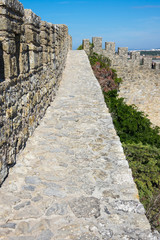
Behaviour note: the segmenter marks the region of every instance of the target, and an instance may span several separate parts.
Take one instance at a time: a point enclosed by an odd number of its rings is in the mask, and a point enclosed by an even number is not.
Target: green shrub
[[[98,55],[98,54],[93,52],[93,53],[89,55],[89,58],[91,66],[95,65],[98,61],[100,64],[100,68],[107,68],[107,69],[109,68],[111,63],[109,58],[105,57],[102,55]]]
[[[146,214],[151,224],[152,228],[160,231],[160,170],[160,142],[159,127],[153,127],[149,119],[145,116],[143,112],[137,110],[136,106],[132,105],[129,106],[125,103],[123,98],[118,98],[117,90],[114,90],[104,94],[105,101],[110,110],[117,133],[119,135],[120,139],[123,144],[124,151],[130,167],[132,170],[133,176],[139,192],[140,200],[143,204],[146,210]]]
[[[140,144],[127,144],[123,143],[123,146],[125,154],[129,163],[130,168],[132,169],[133,177],[139,191],[140,200],[143,204],[146,210],[146,214],[152,225],[152,228],[157,228],[155,229],[160,230],[160,210],[159,212],[160,206],[160,149],[158,148]]]
[[[153,127],[150,121],[144,113],[138,110],[136,106],[132,105],[128,105],[125,103],[123,98],[118,98],[117,92],[118,88],[117,86],[117,90],[108,91],[108,93],[104,92],[105,101],[107,105],[112,116],[114,125],[117,132],[123,145],[124,151],[130,167],[132,170],[133,176],[139,192],[140,200],[143,204],[146,210],[146,214],[151,224],[152,228],[160,231],[160,166],[160,127]],[[105,68],[109,71],[112,71],[112,75],[113,79],[118,86],[122,82],[122,78],[118,78],[116,70],[110,68],[110,60],[101,55],[94,53],[89,54],[89,59],[92,66],[99,62],[101,68]]]
[[[123,98],[118,98],[117,96],[117,92],[118,91],[114,90],[107,93],[104,93],[105,100],[113,118],[113,120],[117,133],[119,136],[121,140],[121,142],[130,143],[142,143],[145,145],[149,144],[158,148],[160,148],[160,142],[159,127],[152,127],[152,125],[149,119],[145,116],[143,112],[137,110],[136,106],[132,105],[128,105],[125,103]]]
[[[81,45],[76,49],[79,50],[83,50],[83,46]]]
[[[120,83],[122,83],[122,78],[116,78],[118,77],[114,78],[115,84],[116,82],[119,86]]]

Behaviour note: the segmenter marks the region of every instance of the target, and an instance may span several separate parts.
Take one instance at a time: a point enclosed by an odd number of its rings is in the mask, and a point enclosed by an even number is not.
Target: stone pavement
[[[143,206],[139,203],[137,190],[133,181],[131,171],[125,158],[121,144],[114,129],[111,117],[104,102],[102,93],[98,83],[93,74],[86,55],[83,51],[70,51],[67,61],[66,67],[60,87],[55,100],[48,109],[45,116],[38,127],[28,141],[25,149],[19,154],[16,165],[10,170],[10,174],[0,189],[0,240],[9,240],[91,240],[150,239],[158,240],[158,235],[150,233],[150,226],[145,216]]]

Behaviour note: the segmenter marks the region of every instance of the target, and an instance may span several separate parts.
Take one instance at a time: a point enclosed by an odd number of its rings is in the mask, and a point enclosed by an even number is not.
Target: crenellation
[[[113,42],[105,42],[105,51],[103,51],[107,54],[105,55],[111,58],[113,58],[113,57],[115,54],[115,43]]]
[[[82,42],[82,47],[85,51],[88,55],[90,51],[90,43],[89,39],[84,39]]]
[[[154,69],[159,70],[160,70],[160,63],[157,63],[157,61],[154,65]]]
[[[147,57],[143,57],[142,60],[142,64],[144,67],[145,68],[152,68],[152,58]]]
[[[159,122],[160,117],[159,108],[159,93],[160,71],[160,64],[157,60],[152,60],[152,57],[146,56],[141,56],[139,51],[133,51],[128,53],[128,48],[124,47],[118,48],[118,52],[115,53],[115,44],[111,42],[105,42],[105,49],[102,49],[103,56],[108,57],[111,61],[111,67],[115,69],[117,72],[118,77],[122,78],[123,82],[120,86],[119,96],[125,98],[128,104],[133,104],[137,106],[139,110],[144,111],[144,113],[148,115],[148,117],[154,125],[160,126],[160,120]],[[99,38],[94,38],[94,51],[99,54],[100,50]],[[85,47],[84,49],[88,55],[88,52]]]
[[[99,54],[102,54],[102,38],[100,37],[94,37],[92,38],[93,48],[93,52],[95,52]]]
[[[137,58],[139,62],[140,60],[140,52],[131,52],[130,54],[130,58],[134,60],[137,60]]]
[[[118,47],[118,55],[124,59],[127,59],[128,57],[128,47]]]
[[[9,167],[16,163],[16,156],[25,145],[28,138],[32,134],[39,123],[40,119],[44,116],[46,110],[52,100],[53,100],[60,81],[65,64],[66,57],[71,45],[71,38],[69,38],[67,25],[56,25],[42,21],[41,18],[34,13],[29,9],[24,10],[23,5],[16,0],[8,0],[4,1],[0,0],[0,84],[0,147],[0,185],[8,174]]]
[[[145,57],[141,57],[140,54],[140,52],[136,51],[128,52],[128,47],[118,47],[118,52],[115,52],[115,43],[113,42],[105,42],[105,49],[102,49],[102,38],[100,37],[93,37],[92,40],[93,48],[93,52],[104,56],[109,58],[111,61],[111,66],[118,69],[123,67],[132,69],[133,68],[142,68],[147,69],[145,68],[152,69],[159,69],[159,65],[155,64],[153,64],[152,59],[152,58]],[[82,46],[86,53],[88,54],[90,53],[89,40],[90,39],[84,39],[82,42]]]

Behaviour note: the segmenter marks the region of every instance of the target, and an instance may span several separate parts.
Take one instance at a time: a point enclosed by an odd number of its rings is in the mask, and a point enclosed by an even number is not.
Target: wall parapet
[[[118,52],[115,51],[115,43],[113,42],[105,42],[105,49],[102,49],[102,38],[100,37],[93,37],[92,40],[93,48],[93,52],[103,55],[106,57],[110,58],[112,67],[122,67],[133,68],[140,67],[146,69],[160,69],[160,63],[154,63],[152,62],[152,58],[146,57],[142,57],[140,56],[140,52],[136,51],[128,52],[128,47],[120,47],[118,48]],[[83,49],[85,50],[87,54],[89,54],[90,44],[90,40],[88,39],[84,39],[82,43]]]
[[[60,81],[65,64],[67,54],[72,45],[71,38],[68,33],[68,27],[62,24],[57,25],[41,21],[41,18],[34,13],[29,9],[25,10],[22,4],[17,0],[0,0],[0,185],[7,176],[9,167],[16,163],[16,156],[20,150],[24,148],[27,140],[39,123],[51,101],[53,100]]]

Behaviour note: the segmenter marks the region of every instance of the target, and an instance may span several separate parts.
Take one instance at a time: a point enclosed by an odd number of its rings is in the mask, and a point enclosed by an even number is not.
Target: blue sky
[[[88,0],[21,0],[21,1],[25,8],[30,9],[38,15],[45,21],[51,22],[55,24],[66,24],[69,28],[69,32],[73,39],[73,49],[76,49],[81,43],[83,39],[90,39],[95,36],[103,37],[103,44],[107,41],[115,41],[117,47],[129,47],[129,49],[145,49],[160,48],[160,0],[134,0],[136,1],[128,0]]]

